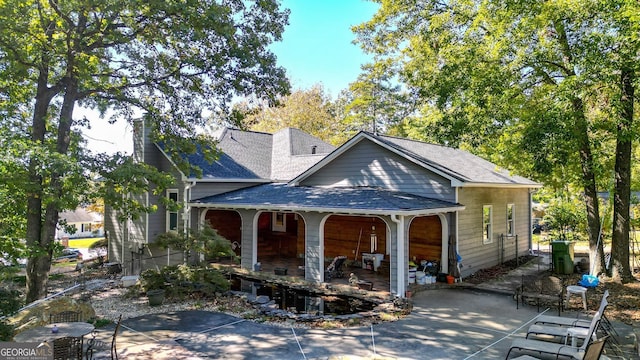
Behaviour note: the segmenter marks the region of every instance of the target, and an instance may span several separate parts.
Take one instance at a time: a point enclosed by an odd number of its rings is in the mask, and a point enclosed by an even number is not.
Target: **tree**
[[[606,148],[617,139],[631,139],[632,130],[613,131],[620,118],[609,116],[611,103],[620,93],[617,79],[626,65],[638,63],[637,31],[639,4],[633,1],[542,2],[525,0],[513,1],[454,1],[382,1],[380,11],[368,22],[356,27],[359,42],[366,51],[399,64],[398,79],[419,97],[423,119],[411,121],[424,127],[420,130],[440,142],[467,148],[505,167],[536,178],[553,179],[556,185],[572,180],[582,188],[586,211],[592,263],[598,271],[603,264],[602,245],[600,241],[600,214],[597,197],[598,185],[607,182],[611,163]],[[615,228],[628,221],[628,214],[621,206]],[[628,178],[621,176],[618,186],[627,188],[631,185]],[[629,263],[624,253],[614,254],[620,263]],[[628,144],[624,144],[622,153],[627,154]],[[629,245],[621,239],[620,249]],[[638,70],[630,68],[632,75]]]
[[[297,89],[289,95],[281,97],[277,104],[255,103],[242,102],[234,106],[235,111],[245,114],[241,118],[241,128],[272,133],[287,127],[297,128],[330,143],[337,144],[341,132],[339,120],[333,110],[331,99],[326,95],[322,84],[317,84],[308,89]]]
[[[352,134],[361,130],[369,131],[373,133],[390,133],[405,118],[413,112],[414,107],[409,94],[402,92],[401,87],[392,74],[397,73],[391,69],[394,64],[387,59],[371,64],[366,64],[361,67],[363,71],[355,82],[349,85],[350,98],[344,109],[344,117],[342,121],[346,128],[350,130]]]
[[[23,166],[26,207],[25,238],[30,252],[27,268],[27,301],[33,301],[45,295],[46,282],[51,260],[53,237],[60,210],[74,208],[79,197],[92,195],[89,185],[90,172],[97,173],[106,162],[96,160],[84,149],[80,129],[91,124],[87,119],[74,118],[74,111],[78,105],[99,111],[104,116],[108,108],[114,115],[110,121],[120,118],[130,121],[135,117],[145,116],[153,126],[152,139],[163,142],[170,154],[193,151],[209,139],[196,136],[197,127],[204,124],[202,111],[223,108],[234,97],[254,94],[261,98],[274,99],[278,94],[289,91],[283,68],[275,66],[275,57],[267,48],[271,42],[280,40],[289,12],[279,10],[277,0],[246,1],[178,0],[127,1],[107,0],[76,1],[10,0],[0,3],[0,112],[22,148],[26,150],[18,161]],[[188,163],[177,164],[186,170]],[[23,123],[30,117],[29,127]]]
[[[633,128],[635,89],[640,68],[637,64],[640,47],[639,25],[638,25],[640,6],[636,3],[622,3],[620,8],[615,8],[612,13],[616,24],[621,24],[614,29],[622,41],[616,44],[615,53],[620,76],[619,85],[619,109],[616,113],[618,117],[616,132],[615,175],[615,191],[613,195],[614,219],[612,238],[612,265],[609,274],[623,282],[631,282],[634,278],[629,263],[629,242],[631,199],[631,173],[633,140],[637,135]],[[618,18],[621,11],[623,15]],[[635,20],[633,23],[628,20]]]

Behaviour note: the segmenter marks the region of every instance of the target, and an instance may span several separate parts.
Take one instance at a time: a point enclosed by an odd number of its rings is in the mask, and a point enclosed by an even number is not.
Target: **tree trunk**
[[[590,250],[589,255],[590,263],[592,268],[593,274],[598,274],[603,267],[604,261],[603,247],[601,239],[601,225],[594,167],[594,161],[590,146],[589,132],[588,123],[585,114],[584,104],[581,98],[577,97],[572,97],[572,106],[574,125],[573,127],[583,176],[582,183],[584,190],[584,199],[587,215],[589,243]],[[564,57],[567,78],[575,78],[576,74],[574,70],[574,56],[563,21],[555,21],[553,24],[558,34],[558,39],[560,46],[560,50]]]
[[[29,253],[26,270],[26,302],[30,303],[45,296],[51,257],[51,250],[46,242],[41,242],[42,227],[43,181],[40,171],[42,165],[37,157],[32,156],[29,160],[29,185],[31,189],[27,196],[27,216],[26,243]],[[41,145],[45,142],[46,122],[49,104],[58,91],[48,88],[48,70],[45,66],[39,73],[32,125],[31,140],[35,145]]]
[[[601,226],[594,168],[594,162],[590,147],[587,122],[584,115],[584,108],[582,100],[574,97],[573,102],[574,118],[575,122],[574,126],[576,138],[578,142],[578,150],[582,169],[584,193],[584,199],[587,215],[589,243],[590,252],[589,257],[594,274],[599,273],[604,267],[604,259],[602,239],[600,238]]]
[[[31,158],[30,169],[30,176],[31,180],[38,190],[29,195],[28,202],[27,229],[27,237],[26,241],[31,251],[26,270],[27,284],[26,302],[29,303],[47,296],[47,287],[48,277],[51,267],[51,263],[55,233],[61,206],[57,201],[63,194],[61,178],[64,174],[57,169],[52,169],[51,176],[47,185],[48,189],[54,196],[47,204],[43,203],[44,192],[42,188],[43,180],[38,171],[40,165],[37,160]],[[67,154],[71,140],[70,133],[72,122],[72,116],[77,96],[77,84],[72,78],[68,78],[65,85],[65,93],[59,119],[56,148],[56,153]],[[48,107],[52,98],[58,93],[54,90],[47,88],[47,72],[42,72],[38,87],[39,92],[43,89],[43,96],[36,99],[33,123],[32,140],[36,143],[44,143],[46,129],[45,124]]]
[[[629,246],[630,216],[630,202],[631,168],[633,129],[632,128],[634,103],[634,75],[632,70],[627,67],[621,70],[621,92],[619,121],[617,126],[615,172],[615,191],[613,195],[613,213],[612,248],[610,274],[614,280],[626,283],[634,280],[630,267]]]

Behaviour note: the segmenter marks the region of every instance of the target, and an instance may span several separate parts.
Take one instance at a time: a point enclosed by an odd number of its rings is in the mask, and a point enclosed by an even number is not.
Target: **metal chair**
[[[110,348],[111,355],[111,359],[117,360],[118,358],[116,343],[117,337],[121,325],[122,317],[122,313],[119,317],[114,330],[111,336],[111,343],[109,348],[109,344],[96,338],[96,333],[99,331],[94,331],[93,337],[88,341],[88,346],[86,351],[85,356],[87,360],[93,359],[93,354],[95,350],[105,350]]]
[[[344,263],[347,258],[346,256],[338,256],[333,259],[331,264],[326,268],[325,273],[325,281],[329,281],[333,278],[344,278],[344,273],[343,269]]]
[[[56,339],[53,342],[53,359],[57,360],[82,359],[82,339],[77,337],[66,337],[62,338]]]
[[[80,316],[80,312],[76,311],[66,310],[68,311],[57,312],[59,313],[50,314],[49,324],[50,323],[51,324],[67,322],[76,322],[81,321]]]

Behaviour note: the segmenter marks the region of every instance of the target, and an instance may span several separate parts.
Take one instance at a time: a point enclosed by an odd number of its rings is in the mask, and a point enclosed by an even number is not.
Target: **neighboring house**
[[[83,208],[78,208],[74,210],[64,211],[59,214],[59,220],[66,222],[66,227],[58,225],[56,233],[56,240],[62,240],[102,237],[104,235],[103,226],[103,218],[102,214],[93,212]],[[75,232],[67,231],[67,227],[75,228]]]
[[[207,222],[237,245],[242,267],[250,269],[259,261],[264,263],[275,257],[298,259],[304,266],[306,280],[324,282],[324,270],[328,260],[341,254],[360,259],[368,254],[376,254],[377,264],[389,278],[391,292],[403,297],[409,281],[409,260],[426,260],[439,264],[440,271],[462,277],[527,252],[531,241],[531,193],[541,185],[527,179],[513,175],[491,163],[461,150],[404,139],[361,132],[337,149],[296,129],[285,129],[273,135],[229,130],[223,133],[218,145],[225,154],[212,166],[205,166],[202,179],[191,178],[177,172],[161,148],[140,138],[138,144],[140,160],[176,174],[177,186],[167,194],[186,204],[184,214],[159,211],[121,233],[132,235],[127,238],[110,237],[115,249],[147,249],[149,255],[161,253],[153,249],[154,236],[175,227],[189,228]],[[127,253],[115,251],[110,257],[127,263],[132,260]],[[162,264],[178,262],[181,258],[166,255]],[[152,265],[139,259],[140,268]],[[132,271],[139,271],[138,266],[132,266]]]

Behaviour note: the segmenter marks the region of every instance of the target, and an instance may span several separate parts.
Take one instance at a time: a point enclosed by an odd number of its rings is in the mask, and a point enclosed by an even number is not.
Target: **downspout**
[[[455,235],[455,245],[454,249],[456,257],[456,268],[459,277],[459,281],[462,282],[462,274],[461,269],[462,265],[458,258],[460,256],[459,247],[459,210],[457,210],[453,213],[455,217],[454,225],[455,229],[454,231]],[[459,193],[460,187],[455,187],[455,203],[460,205],[459,197]]]
[[[395,214],[391,214],[390,218],[396,225],[396,241],[397,245],[396,264],[396,295],[404,299],[406,290],[406,282],[407,268],[405,252],[405,217]]]
[[[185,186],[183,192],[183,223],[184,235],[189,241],[190,212],[191,208],[188,205],[190,198],[191,192],[191,188],[196,185],[196,181],[192,181],[191,183],[185,182]],[[190,251],[189,251],[188,255],[191,256]]]
[[[532,197],[535,192],[535,189],[529,189],[529,200],[528,198],[529,203],[528,206],[529,210],[528,215],[529,213],[528,226],[528,245],[529,253],[531,253],[533,249],[532,235],[533,223],[533,201]]]
[[[127,218],[124,222],[123,220],[122,233],[121,246],[122,250],[120,259],[121,265],[124,265],[125,244],[126,230],[128,229],[129,223],[129,217],[127,217]],[[126,199],[130,198],[129,197],[129,193],[125,194],[122,196]],[[126,200],[125,201],[126,204]]]

